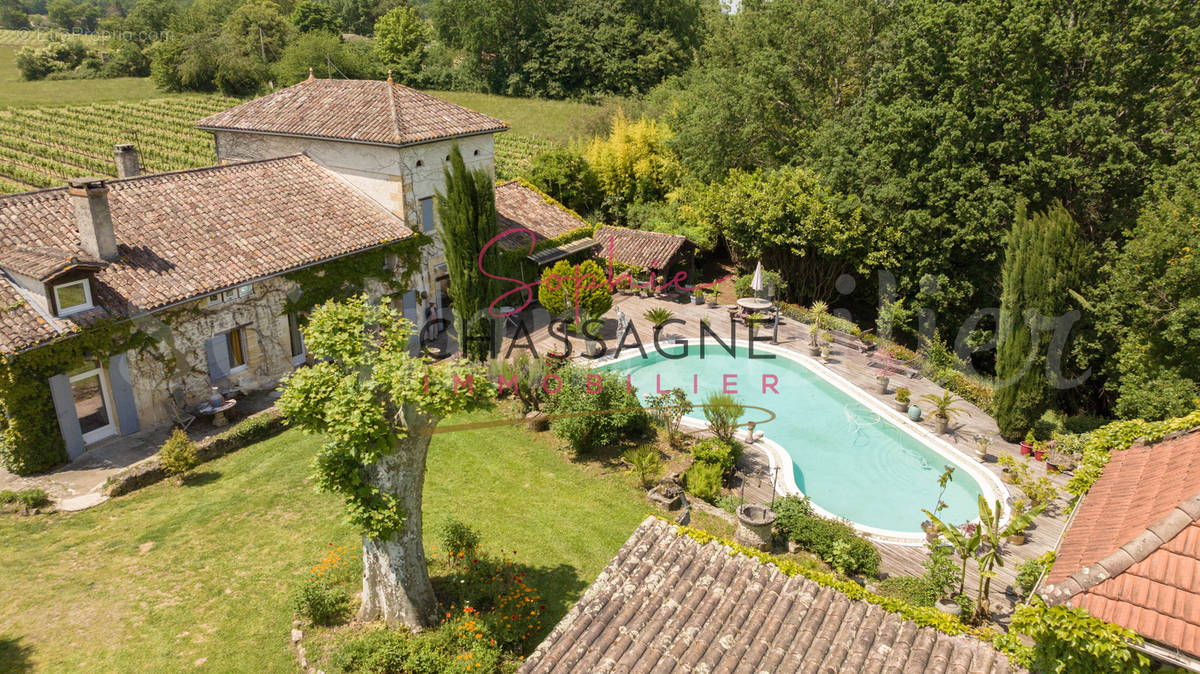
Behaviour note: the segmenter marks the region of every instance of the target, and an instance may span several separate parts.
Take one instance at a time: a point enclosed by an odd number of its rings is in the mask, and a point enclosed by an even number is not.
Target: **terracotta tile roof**
[[[1200,432],[1196,430],[1151,445],[1141,444],[1113,454],[1103,473],[1083,499],[1062,542],[1057,559],[1040,593],[1048,602],[1082,606],[1097,618],[1129,628],[1146,638],[1200,656],[1200,520]]]
[[[197,123],[197,128],[263,132],[390,145],[406,145],[440,139],[503,131],[508,128],[505,122],[390,81],[310,79],[203,119]]]
[[[40,281],[46,281],[54,278],[71,269],[78,268],[100,269],[107,265],[104,261],[93,257],[81,251],[37,246],[22,246],[18,247],[0,249],[0,268],[30,277]]]
[[[100,309],[60,319],[48,318],[23,298],[8,280],[0,277],[0,351],[10,352],[34,346],[95,319],[97,315],[130,316],[257,279],[411,236],[412,232],[397,218],[303,155],[109,181],[108,198],[121,260],[109,264],[95,275],[94,298]],[[45,248],[72,250],[79,245],[72,205],[65,187],[0,197],[0,249]]]
[[[545,194],[518,181],[514,180],[495,185],[495,200],[499,231],[515,228],[525,228],[534,233],[535,241],[554,238],[579,228],[589,226],[587,222]],[[529,248],[529,235],[524,233],[513,233],[500,240],[497,245],[508,249]]]
[[[663,270],[670,266],[675,257],[688,241],[684,236],[680,235],[610,226],[601,226],[597,231],[594,237],[598,244],[597,255],[606,259],[611,256],[614,261],[629,265],[635,265],[646,269]]]
[[[517,671],[526,674],[560,672],[621,672],[627,674],[654,672],[850,672],[879,671],[908,672],[1012,672],[1006,657],[980,641],[943,634],[798,576],[788,577],[772,566],[738,555],[714,541],[704,545],[677,533],[670,523],[647,517],[577,603]]]

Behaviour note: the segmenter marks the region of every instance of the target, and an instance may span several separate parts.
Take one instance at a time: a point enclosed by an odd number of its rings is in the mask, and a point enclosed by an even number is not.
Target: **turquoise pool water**
[[[702,402],[711,392],[722,390],[725,374],[736,375],[737,396],[743,403],[771,409],[777,418],[758,428],[790,455],[796,486],[824,510],[862,525],[897,532],[919,534],[923,508],[933,509],[940,489],[936,481],[947,465],[955,465],[954,478],[943,499],[948,506],[940,515],[944,521],[962,524],[977,517],[980,486],[963,468],[903,430],[801,364],[779,355],[773,359],[757,359],[766,353],[756,346],[754,359],[750,359],[744,346],[739,346],[734,357],[709,341],[702,359],[697,344],[691,344],[687,358],[670,359],[650,350],[648,358],[634,357],[601,367],[629,375],[641,395],[678,387],[686,391],[693,402]],[[749,409],[742,421],[763,419],[764,413]],[[774,392],[763,389],[764,375],[777,381]],[[663,348],[670,355],[682,354],[682,345]],[[703,417],[699,409],[690,416]]]

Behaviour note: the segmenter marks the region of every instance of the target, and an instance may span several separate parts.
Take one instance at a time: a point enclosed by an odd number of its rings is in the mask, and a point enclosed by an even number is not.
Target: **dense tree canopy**
[[[1169,132],[1188,112],[1181,96],[1196,85],[1200,6],[1163,0],[1135,5],[1105,0],[1064,4],[994,0],[906,0],[896,4],[888,36],[879,42],[869,81],[857,103],[822,131],[813,145],[815,167],[839,190],[862,198],[866,220],[893,224],[901,230],[897,261],[902,291],[914,295],[923,276],[938,279],[938,290],[919,299],[952,320],[996,300],[1001,241],[1014,220],[1014,205],[1023,197],[1037,210],[1059,199],[1092,241],[1118,233],[1134,218],[1137,200],[1155,163],[1170,161]]]

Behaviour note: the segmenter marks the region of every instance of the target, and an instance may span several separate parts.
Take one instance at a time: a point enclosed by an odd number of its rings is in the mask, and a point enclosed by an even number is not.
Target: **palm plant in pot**
[[[896,410],[902,413],[906,413],[909,408],[911,397],[910,389],[906,387],[898,387],[895,392],[895,398],[894,405]]]
[[[706,296],[709,308],[714,308],[718,306],[718,292],[714,289],[707,292]]]
[[[655,330],[661,329],[674,316],[673,312],[667,309],[659,307],[656,307],[644,312],[643,316],[647,320],[654,326]]]
[[[704,293],[703,289],[698,286],[692,290],[692,301],[694,305],[700,305],[704,303]]]
[[[935,425],[935,429],[938,434],[947,433],[949,422],[952,418],[962,413],[962,409],[954,406],[957,400],[952,392],[946,391],[941,395],[927,394],[920,398],[932,406],[932,416]]]
[[[991,439],[988,437],[977,433],[974,437],[976,448],[976,458],[982,463],[986,458],[988,449],[990,445]]]

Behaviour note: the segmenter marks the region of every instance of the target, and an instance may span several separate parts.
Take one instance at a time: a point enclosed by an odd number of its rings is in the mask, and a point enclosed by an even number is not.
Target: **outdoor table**
[[[215,406],[210,402],[206,402],[196,409],[197,416],[211,416],[213,426],[220,427],[226,426],[228,422],[225,416],[225,412],[231,409],[237,404],[236,400],[230,399],[225,401],[220,405]]]
[[[768,309],[772,306],[772,302],[768,299],[753,297],[737,298],[737,304],[748,313],[753,313],[763,311]]]

